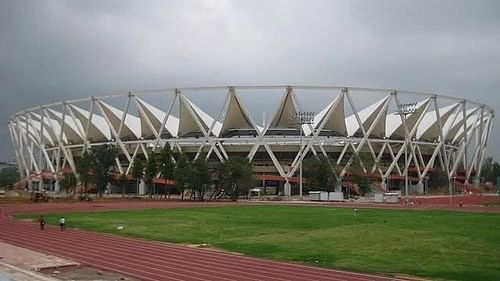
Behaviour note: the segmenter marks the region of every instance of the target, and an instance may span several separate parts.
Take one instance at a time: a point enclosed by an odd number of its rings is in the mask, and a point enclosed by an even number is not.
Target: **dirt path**
[[[164,243],[146,241],[84,231],[69,229],[63,232],[54,226],[48,226],[46,230],[40,231],[36,223],[12,220],[7,214],[18,213],[37,213],[110,210],[137,208],[167,208],[213,206],[241,204],[247,203],[211,203],[119,201],[115,202],[105,202],[50,204],[3,205],[3,215],[0,215],[0,241],[14,245],[74,260],[87,265],[116,272],[143,280],[197,280],[201,281],[222,280],[231,281],[235,280],[250,281],[257,280],[270,281],[345,280],[349,281],[408,280],[403,278],[394,278],[318,268],[289,263],[254,258],[202,249],[193,248]]]
[[[410,197],[407,206],[402,203],[396,204],[390,204],[363,202],[323,202],[301,201],[248,201],[228,202],[213,201],[201,202],[195,201],[153,200],[119,199],[102,200],[87,202],[59,203],[39,203],[25,204],[27,203],[0,204],[0,211],[9,214],[36,213],[36,214],[81,212],[134,209],[169,208],[205,207],[218,206],[239,206],[260,204],[299,205],[305,205],[331,207],[347,207],[392,209],[442,210],[451,210],[471,212],[500,212],[500,205],[493,207],[487,207],[482,204],[500,202],[500,197],[493,195],[467,195],[465,196],[453,196],[450,200],[450,196],[426,196]],[[462,207],[458,206],[460,201],[462,202]]]
[[[43,203],[21,204],[0,204],[0,207],[5,214],[23,214],[34,213],[38,214],[51,213],[64,213],[102,211],[116,210],[139,209],[166,208],[177,208],[200,207],[220,206],[231,205],[249,205],[245,202],[208,202],[186,201],[172,201],[150,200],[127,200],[113,199],[111,200],[102,200],[87,202],[57,203]]]

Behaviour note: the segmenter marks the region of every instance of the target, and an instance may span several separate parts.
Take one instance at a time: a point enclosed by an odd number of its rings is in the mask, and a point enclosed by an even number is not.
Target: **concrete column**
[[[144,181],[142,179],[139,184],[139,195],[144,195],[146,192],[146,186]]]
[[[291,186],[289,182],[287,180],[284,185],[284,195],[287,196],[291,196]]]
[[[474,184],[473,184],[475,188],[479,188],[480,184],[480,179],[479,177],[475,177],[474,180]]]
[[[383,179],[380,185],[381,189],[386,190],[387,190],[387,188],[386,179]]]
[[[424,186],[422,182],[420,180],[415,186],[414,184],[415,193],[418,194],[423,194],[424,192]]]

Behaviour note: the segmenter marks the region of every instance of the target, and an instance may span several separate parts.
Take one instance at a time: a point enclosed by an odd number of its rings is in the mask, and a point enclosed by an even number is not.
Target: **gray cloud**
[[[498,109],[500,104],[500,31],[500,2],[494,1],[45,1],[0,1],[0,92],[2,97],[0,120],[4,120],[0,130],[0,161],[13,158],[6,122],[10,115],[24,108],[65,99],[138,89],[201,85],[255,84],[299,84],[344,85],[403,89],[435,92],[482,101]],[[500,150],[493,145],[500,140],[500,125],[495,125],[488,152],[500,160]]]

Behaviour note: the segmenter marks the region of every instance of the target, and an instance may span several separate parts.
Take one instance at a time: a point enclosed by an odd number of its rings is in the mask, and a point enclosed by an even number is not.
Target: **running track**
[[[5,214],[13,212],[29,212],[46,205],[32,205],[32,209],[26,205],[13,208],[4,208],[4,212],[0,215],[0,241],[22,247],[70,259],[91,266],[116,272],[143,280],[171,280],[202,281],[222,280],[231,281],[236,280],[249,281],[256,280],[269,281],[344,280],[349,281],[410,280],[318,268],[289,263],[266,260],[202,249],[193,248],[163,243],[132,239],[71,229],[61,232],[56,226],[48,226],[45,231],[40,231],[37,223],[13,220]],[[177,208],[181,204],[171,204]],[[67,208],[70,205],[59,205]]]

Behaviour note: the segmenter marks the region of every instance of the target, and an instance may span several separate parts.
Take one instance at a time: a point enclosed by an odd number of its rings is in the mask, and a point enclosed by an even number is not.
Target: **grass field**
[[[197,244],[206,243],[211,246],[247,255],[306,263],[321,266],[363,272],[380,272],[392,274],[403,274],[440,279],[463,280],[499,280],[500,272],[500,214],[452,212],[448,211],[422,211],[398,210],[361,209],[354,218],[351,209],[290,206],[247,206],[241,207],[184,208],[178,209],[164,209],[65,214],[69,227],[170,242]],[[49,223],[56,224],[59,214],[46,215]],[[123,230],[117,230],[117,226],[124,226]]]

